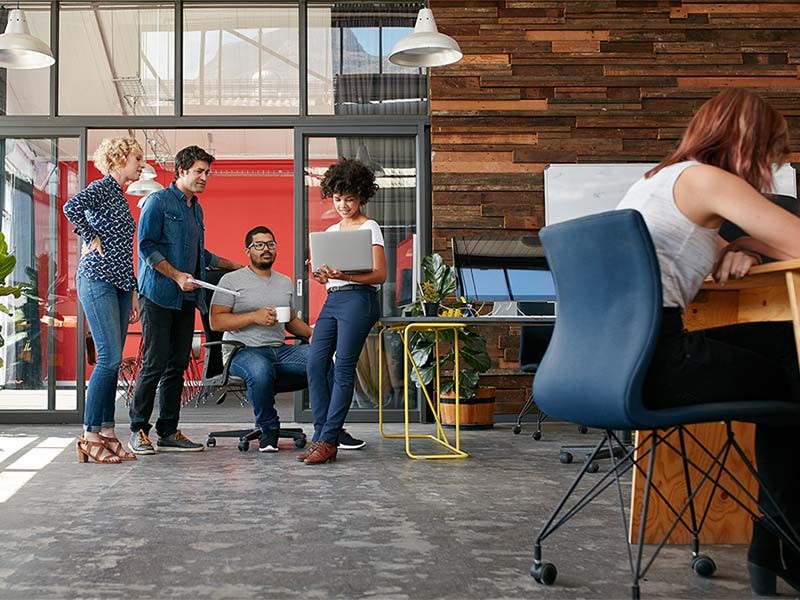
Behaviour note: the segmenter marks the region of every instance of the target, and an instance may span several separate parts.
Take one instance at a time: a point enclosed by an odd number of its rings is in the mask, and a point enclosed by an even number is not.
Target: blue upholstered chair
[[[551,585],[557,577],[556,566],[542,561],[542,542],[633,467],[646,475],[643,506],[646,512],[650,492],[659,493],[650,473],[656,449],[681,453],[688,488],[691,474],[697,474],[702,467],[680,451],[688,423],[726,422],[728,437],[708,470],[722,466],[728,454],[738,455],[758,477],[734,436],[731,421],[787,423],[800,421],[800,405],[772,400],[694,405],[658,410],[648,409],[642,398],[643,382],[656,344],[661,322],[662,298],[659,267],[652,241],[640,213],[629,209],[588,216],[547,227],[540,234],[555,281],[559,304],[554,334],[537,372],[533,387],[538,407],[553,418],[583,424],[606,432],[594,451],[623,447],[615,430],[648,432],[639,436],[640,454],[628,450],[622,458],[614,458],[612,468],[581,498],[567,505],[588,469],[584,467],[536,537],[531,575],[540,583]],[[700,485],[714,486],[712,492],[726,492],[755,518],[759,517],[736,497],[742,495],[754,503],[758,501],[743,486],[726,488],[717,477],[701,478],[695,488],[686,490],[686,503],[675,509],[676,527],[684,527],[692,536],[693,569],[698,575],[709,576],[717,569],[712,559],[699,553],[698,518],[704,510],[695,510],[694,498]],[[642,545],[632,554],[632,597],[639,597],[639,584],[652,562],[643,568]],[[770,519],[775,528],[800,552],[797,534]],[[645,514],[641,515],[639,539],[644,539]],[[657,555],[668,537],[654,550]],[[620,496],[621,508],[625,516],[625,507]]]

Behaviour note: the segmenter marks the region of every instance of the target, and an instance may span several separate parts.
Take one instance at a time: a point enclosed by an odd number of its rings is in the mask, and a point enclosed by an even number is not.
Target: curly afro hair
[[[359,161],[354,159],[342,158],[327,169],[321,183],[321,193],[323,198],[331,198],[334,194],[341,195],[352,195],[357,197],[361,200],[361,204],[365,205],[378,189],[373,172]]]

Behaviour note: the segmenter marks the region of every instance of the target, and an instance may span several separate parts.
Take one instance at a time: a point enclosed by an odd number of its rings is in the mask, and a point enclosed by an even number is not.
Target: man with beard
[[[279,418],[274,406],[275,394],[275,381],[283,374],[298,374],[305,377],[309,345],[285,344],[286,331],[293,335],[310,339],[313,330],[295,314],[293,298],[293,285],[290,278],[272,269],[277,253],[277,243],[271,230],[259,225],[245,235],[245,250],[251,262],[248,266],[224,275],[219,282],[220,287],[239,292],[238,296],[218,291],[214,293],[211,303],[210,324],[215,331],[225,331],[223,339],[242,342],[246,345],[233,356],[229,374],[242,378],[246,382],[248,398],[253,408],[256,426],[262,431],[258,449],[262,452],[278,452]],[[277,321],[277,307],[290,307],[289,321],[285,323]]]

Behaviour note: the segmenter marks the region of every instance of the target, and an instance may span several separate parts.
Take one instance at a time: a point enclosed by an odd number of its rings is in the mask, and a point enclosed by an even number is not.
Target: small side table
[[[404,351],[404,434],[389,434],[384,431],[383,414],[383,402],[379,400],[379,427],[381,436],[385,438],[404,438],[406,455],[413,459],[460,459],[470,457],[460,447],[459,375],[460,371],[460,360],[458,338],[460,330],[468,325],[464,321],[437,317],[416,317],[412,318],[398,317],[381,319],[381,329],[379,335],[379,376],[378,389],[383,390],[383,336],[385,331],[391,330],[401,334]],[[409,424],[409,413],[410,409],[409,394],[413,383],[410,377],[410,367],[419,375],[419,367],[414,361],[410,346],[411,334],[416,331],[432,331],[436,334],[435,347],[436,369],[434,399],[424,385],[422,391],[434,416],[436,428],[436,435],[422,434],[411,434]],[[440,400],[439,341],[439,333],[444,330],[451,330],[454,336],[455,422],[454,437],[455,445],[450,442],[441,423]],[[444,447],[447,451],[439,454],[414,454],[411,449],[411,439],[425,439],[430,440]]]

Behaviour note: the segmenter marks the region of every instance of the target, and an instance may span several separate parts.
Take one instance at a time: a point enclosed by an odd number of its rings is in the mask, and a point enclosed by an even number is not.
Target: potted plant
[[[479,375],[488,370],[492,364],[486,349],[486,341],[475,326],[469,325],[458,331],[459,359],[459,377],[460,425],[477,427],[492,427],[495,388],[478,388]],[[438,365],[439,372],[447,377],[440,383],[442,421],[446,424],[455,424],[454,400],[455,396],[455,355],[454,346],[456,335],[452,330],[439,330],[438,334],[440,355],[436,361],[436,345],[437,331],[414,331],[410,340],[411,352],[415,363],[419,368],[419,377],[413,372],[412,379],[420,385],[427,386],[435,379]],[[421,289],[435,290],[438,295],[436,302],[439,306],[445,297],[453,295],[456,289],[456,281],[454,269],[447,265],[439,254],[425,256],[422,262],[424,279]],[[422,297],[414,309],[413,314],[425,314],[423,302],[427,301]]]
[[[5,285],[5,280],[12,272],[16,263],[15,257],[9,253],[7,244],[4,235],[0,232],[0,297],[4,297],[10,295],[15,298],[19,298],[21,294],[21,288],[18,286],[9,286]],[[0,311],[8,315],[12,314],[10,309],[4,304],[0,303]],[[0,335],[0,348],[4,345],[5,341],[2,335]],[[3,360],[0,356],[0,366],[3,366]]]

